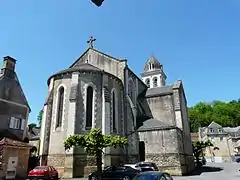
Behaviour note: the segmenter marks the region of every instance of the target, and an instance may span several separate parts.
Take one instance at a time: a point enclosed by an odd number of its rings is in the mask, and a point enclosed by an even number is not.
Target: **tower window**
[[[148,77],[148,80],[147,78],[145,82],[148,87],[150,87],[150,79]]]
[[[156,87],[158,86],[158,80],[156,76],[154,79],[153,77],[153,86]]]
[[[90,85],[87,89],[87,100],[86,104],[87,102],[86,107],[86,129],[91,129],[92,125],[92,120],[93,104],[93,89]]]
[[[152,65],[152,69],[154,69],[155,68],[153,63]]]
[[[57,117],[56,127],[61,127],[62,125],[63,110],[64,94],[64,89],[62,86],[59,90],[58,100],[58,104]]]

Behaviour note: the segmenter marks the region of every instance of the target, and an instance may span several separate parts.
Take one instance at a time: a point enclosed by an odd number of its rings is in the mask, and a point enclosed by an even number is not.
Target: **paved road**
[[[240,178],[240,164],[234,163],[217,163],[213,164],[208,164],[200,171],[194,173],[194,175],[188,176],[178,177],[174,177],[173,176],[174,180],[239,180]],[[78,179],[63,179],[66,180],[88,180],[84,178],[80,178]]]
[[[174,177],[174,180],[239,180],[240,178],[240,173],[239,168],[240,170],[240,164],[234,163],[216,163],[214,164],[207,164],[202,170],[202,172],[198,172],[194,173],[194,175],[182,177]]]

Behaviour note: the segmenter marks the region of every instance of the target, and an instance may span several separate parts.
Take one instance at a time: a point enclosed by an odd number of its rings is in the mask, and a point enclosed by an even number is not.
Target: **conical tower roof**
[[[149,57],[149,58],[145,64],[144,69],[145,73],[147,71],[161,69],[162,68],[162,64],[157,60],[155,56],[153,56]]]

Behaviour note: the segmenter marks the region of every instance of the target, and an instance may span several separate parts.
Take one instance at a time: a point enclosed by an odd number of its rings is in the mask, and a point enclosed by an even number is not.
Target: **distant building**
[[[32,146],[36,147],[37,148],[37,152],[39,152],[40,140],[40,127],[32,127],[28,126],[28,133],[29,145]]]
[[[14,140],[23,141],[27,141],[26,137],[28,116],[31,111],[26,98],[22,89],[15,70],[16,60],[9,56],[3,58],[3,63],[0,74],[0,139],[6,137]]]
[[[220,125],[214,122],[212,122],[208,127],[204,127],[199,129],[199,138],[201,141],[205,141],[209,139],[213,144],[215,146],[206,148],[205,153],[206,160],[210,162],[217,162],[232,161],[234,156],[238,154],[240,151],[240,127],[236,127],[232,128],[228,127],[223,127]]]

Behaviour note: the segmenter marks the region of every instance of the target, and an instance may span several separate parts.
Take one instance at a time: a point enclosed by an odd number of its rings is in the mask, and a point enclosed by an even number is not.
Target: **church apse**
[[[170,166],[170,170],[176,169],[178,175],[183,174],[181,159],[185,159],[185,150],[181,151],[180,145],[183,141],[182,130],[176,125],[175,100],[173,89],[173,85],[165,85],[166,76],[163,70],[163,66],[153,57],[149,58],[142,74],[142,81],[127,65],[127,61],[118,59],[110,56],[97,50],[93,47],[93,41],[89,42],[90,46],[70,67],[51,76],[48,81],[50,92],[49,90],[50,99],[45,107],[47,123],[45,125],[46,129],[41,137],[45,137],[44,150],[45,154],[48,158],[48,164],[53,165],[58,169],[61,175],[66,178],[78,177],[86,175],[95,169],[94,157],[88,155],[81,149],[76,147],[66,152],[63,146],[63,140],[73,134],[83,134],[88,133],[91,128],[100,128],[104,134],[119,135],[127,137],[129,141],[129,145],[126,149],[116,148],[105,148],[104,153],[103,162],[105,166],[123,163],[135,163],[142,159],[155,162],[162,169],[167,171]],[[67,93],[64,97],[63,113],[61,129],[55,130],[56,115],[57,105],[57,89],[61,84],[65,84],[64,94]],[[181,158],[178,154],[182,152]],[[46,137],[50,137],[49,141]]]

